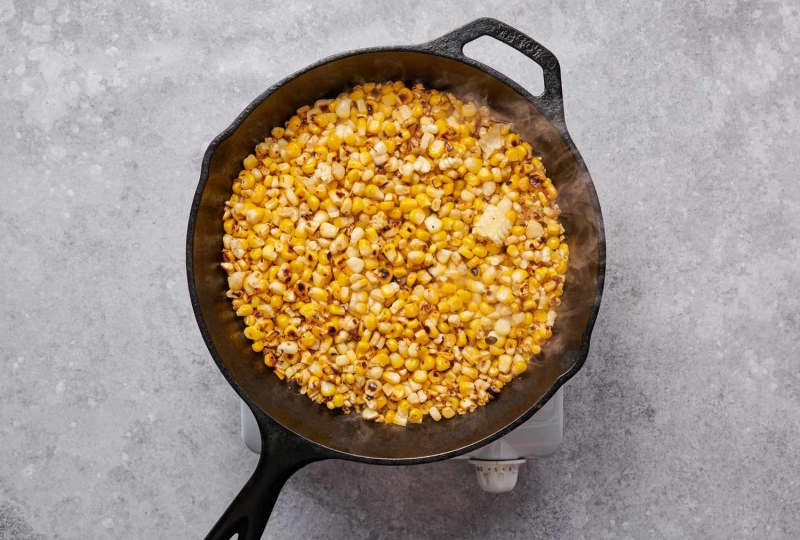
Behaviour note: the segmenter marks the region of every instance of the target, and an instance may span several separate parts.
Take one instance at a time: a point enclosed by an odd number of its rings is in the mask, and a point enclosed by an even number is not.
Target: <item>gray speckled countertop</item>
[[[606,218],[609,278],[587,366],[565,387],[566,444],[553,458],[525,465],[516,491],[499,497],[482,493],[464,461],[394,469],[327,461],[304,469],[286,484],[265,538],[796,538],[800,536],[800,382],[797,339],[800,332],[800,133],[798,60],[800,20],[797,3],[726,0],[599,6],[592,2],[406,2],[379,8],[375,2],[353,2],[330,8],[290,3],[42,1],[0,0],[0,455],[0,539],[202,538],[251,473],[257,459],[238,440],[238,399],[214,366],[196,329],[186,290],[183,249],[188,212],[205,146],[270,83],[330,53],[366,46],[423,42],[483,14],[503,19],[546,44],[562,62],[568,126],[594,177]],[[527,62],[507,59],[502,45],[486,46],[481,57],[527,85],[539,84]]]

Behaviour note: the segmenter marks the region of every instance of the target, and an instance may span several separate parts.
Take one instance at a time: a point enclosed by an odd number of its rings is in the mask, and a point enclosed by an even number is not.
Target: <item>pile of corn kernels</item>
[[[245,161],[224,211],[223,267],[228,274],[229,297],[246,326],[244,334],[279,378],[297,382],[301,393],[331,409],[360,413],[363,419],[400,425],[421,422],[427,414],[435,421],[469,412],[493,399],[514,376],[525,372],[529,362],[550,337],[565,282],[569,251],[558,216],[557,192],[531,145],[493,117],[488,108],[418,84],[408,89],[401,81],[379,84],[367,83],[331,100],[322,100],[298,110],[283,128],[277,126]]]

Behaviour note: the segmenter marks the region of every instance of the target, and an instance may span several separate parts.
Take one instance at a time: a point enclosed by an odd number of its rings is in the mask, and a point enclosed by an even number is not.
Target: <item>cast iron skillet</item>
[[[511,431],[540,409],[550,397],[582,367],[588,353],[591,332],[599,309],[605,271],[605,242],[600,207],[589,173],[565,126],[559,63],[552,53],[529,37],[496,19],[481,18],[426,44],[412,46],[363,49],[327,58],[275,84],[249,105],[230,126],[211,143],[204,157],[199,184],[192,204],[187,237],[187,273],[192,304],[202,336],[221,373],[252,411],[260,427],[262,442],[261,458],[252,476],[206,538],[224,540],[238,533],[240,539],[254,540],[260,538],[283,485],[294,472],[311,462],[327,459],[344,459],[373,464],[410,465],[450,458],[479,447]],[[497,113],[513,121],[517,132],[534,146],[560,192],[559,201],[571,253],[567,284],[553,340],[531,368],[506,387],[495,401],[473,413],[437,423],[430,421],[405,427],[365,422],[357,415],[338,415],[313,403],[268,371],[260,355],[252,352],[228,299],[226,275],[220,268],[222,241],[222,211],[243,159],[274,125],[282,125],[299,107],[336,94],[361,82],[391,80],[424,81],[430,87],[483,96]],[[538,63],[544,71],[545,92],[535,97],[503,74],[464,56],[462,46],[486,34],[509,45]]]

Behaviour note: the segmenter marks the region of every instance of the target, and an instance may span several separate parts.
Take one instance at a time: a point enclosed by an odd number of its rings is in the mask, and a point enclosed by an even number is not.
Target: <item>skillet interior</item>
[[[289,430],[325,447],[365,460],[428,460],[435,456],[460,450],[505,430],[531,410],[542,406],[555,389],[577,370],[585,357],[600,274],[601,226],[592,203],[594,197],[588,172],[553,125],[545,119],[527,99],[501,80],[471,65],[432,54],[405,50],[380,50],[354,54],[321,64],[289,80],[269,95],[260,97],[237,121],[238,127],[207,156],[206,184],[194,209],[196,216],[193,234],[190,229],[190,290],[200,326],[210,350],[224,375],[239,393]],[[335,414],[297,393],[297,387],[281,381],[264,366],[261,354],[252,353],[240,319],[236,317],[225,294],[228,285],[219,264],[222,247],[222,210],[243,159],[274,125],[282,125],[299,107],[325,97],[332,97],[357,83],[402,78],[408,83],[420,80],[431,87],[481,95],[500,116],[513,120],[516,130],[535,147],[560,193],[559,202],[570,248],[568,281],[551,343],[535,365],[504,388],[498,399],[473,413],[440,422],[428,421],[405,428],[362,421],[358,415]]]

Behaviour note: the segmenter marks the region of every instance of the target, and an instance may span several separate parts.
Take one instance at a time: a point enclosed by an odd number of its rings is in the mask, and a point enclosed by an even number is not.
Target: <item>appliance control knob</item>
[[[519,467],[521,464],[525,463],[526,459],[517,459],[515,460],[494,461],[478,460],[470,460],[469,462],[475,466],[478,483],[484,491],[492,493],[502,493],[512,491],[517,482]]]

